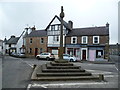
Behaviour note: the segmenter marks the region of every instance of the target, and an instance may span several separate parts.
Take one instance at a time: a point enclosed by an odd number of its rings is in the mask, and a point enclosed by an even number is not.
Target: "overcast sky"
[[[63,6],[65,14],[64,20],[67,22],[70,20],[74,21],[73,22],[73,27],[76,28],[90,27],[97,26],[105,26],[107,22],[110,24],[110,42],[111,44],[115,43],[115,45],[118,41],[118,1],[120,0],[27,0],[20,0],[19,2],[16,0],[1,0],[0,3],[0,39],[4,39],[6,35],[7,40],[11,35],[20,36],[25,27],[35,25],[37,29],[38,30],[43,29],[47,28],[46,27],[54,16],[57,15],[59,16],[61,6]]]

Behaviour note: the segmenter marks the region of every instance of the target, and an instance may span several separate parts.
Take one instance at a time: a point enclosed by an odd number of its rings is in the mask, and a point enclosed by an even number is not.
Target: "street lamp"
[[[60,16],[61,22],[60,35],[60,42],[59,55],[59,59],[62,60],[63,60],[63,19],[64,17],[63,6],[61,6],[61,11]]]

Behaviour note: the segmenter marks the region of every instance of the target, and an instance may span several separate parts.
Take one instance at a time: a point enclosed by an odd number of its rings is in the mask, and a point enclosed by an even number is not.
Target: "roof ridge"
[[[99,26],[97,27],[88,27],[76,28],[72,28],[75,29],[84,29],[95,28],[105,28],[107,26]]]

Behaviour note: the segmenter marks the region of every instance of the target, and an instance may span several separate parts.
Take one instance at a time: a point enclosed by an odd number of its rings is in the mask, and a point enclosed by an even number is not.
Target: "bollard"
[[[104,75],[103,74],[99,74],[99,78],[100,80],[104,80]]]
[[[33,67],[34,70],[37,65],[35,64],[34,64]]]

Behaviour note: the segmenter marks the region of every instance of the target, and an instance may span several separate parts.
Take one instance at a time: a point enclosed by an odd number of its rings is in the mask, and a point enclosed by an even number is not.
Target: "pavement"
[[[82,63],[86,63],[99,64],[116,64],[114,62],[105,60],[101,60],[103,61],[79,61]]]
[[[117,70],[113,62],[111,63],[106,62],[108,61],[97,61],[97,65],[96,63],[86,61],[82,62],[74,62],[74,64],[75,64],[82,67],[86,70],[95,74],[104,74],[105,78],[106,81],[102,82],[93,81],[95,82],[87,81],[59,81],[55,82],[51,81],[47,82],[43,81],[40,82],[36,81],[30,81],[30,76],[33,70],[32,69],[32,64],[41,65],[45,63],[50,61],[40,60],[39,60],[32,58],[26,58],[22,59],[20,58],[6,57],[4,63],[3,71],[8,71],[3,73],[4,76],[8,76],[6,77],[7,78],[3,77],[3,83],[4,87],[21,87],[25,88],[27,84],[27,90],[33,90],[29,88],[71,88],[71,89],[72,90],[72,88],[112,88],[115,90],[114,88],[117,88],[118,86],[118,75]],[[1,62],[1,58],[0,60]],[[0,69],[1,71],[1,67]],[[9,73],[9,77],[8,75]],[[14,65],[15,64],[17,65]],[[15,81],[12,81],[13,80]]]
[[[107,88],[111,88],[115,90],[119,90],[118,89],[114,89],[114,88],[118,88],[118,74],[114,64],[112,63],[108,63],[104,62],[106,63],[102,62],[105,64],[99,63],[99,64],[88,62],[84,61],[86,62],[79,63],[75,62],[74,64],[82,67],[86,70],[92,73],[93,74],[103,74],[105,79],[105,80],[100,82],[100,81],[89,80],[85,81],[77,80],[78,81],[71,80],[73,81],[38,81],[40,82],[36,81],[31,82],[28,86],[28,90],[33,90],[30,88],[47,88],[47,90],[49,90],[49,88],[104,88],[102,89]],[[35,70],[37,70],[36,68]]]

